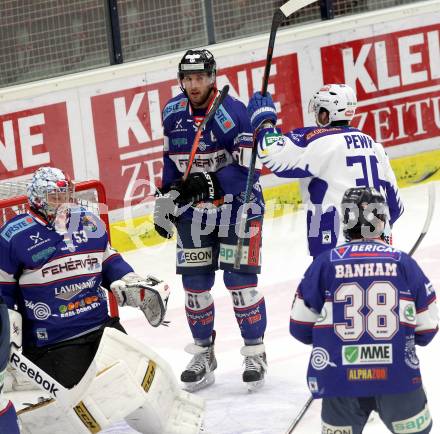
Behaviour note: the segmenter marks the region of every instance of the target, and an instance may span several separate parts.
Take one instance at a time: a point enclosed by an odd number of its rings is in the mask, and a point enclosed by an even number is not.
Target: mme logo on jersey
[[[24,217],[20,219],[7,225],[3,231],[2,230],[1,235],[8,243],[12,238],[12,237],[26,229],[37,224],[31,217]]]
[[[392,355],[392,344],[368,344],[364,345],[358,345],[342,346],[342,365],[357,365],[380,364],[392,364],[393,360]]]

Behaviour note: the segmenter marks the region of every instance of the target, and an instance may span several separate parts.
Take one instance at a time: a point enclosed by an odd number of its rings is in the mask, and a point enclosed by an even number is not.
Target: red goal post
[[[75,202],[91,211],[100,217],[105,224],[107,229],[109,240],[110,242],[110,228],[106,194],[104,186],[99,180],[89,180],[87,181],[75,182]],[[24,180],[17,181],[0,181],[0,228],[10,219],[16,215],[26,212],[29,207],[26,192],[26,186],[28,181]],[[111,291],[108,291],[109,312],[112,317],[118,316],[118,306],[116,300]]]

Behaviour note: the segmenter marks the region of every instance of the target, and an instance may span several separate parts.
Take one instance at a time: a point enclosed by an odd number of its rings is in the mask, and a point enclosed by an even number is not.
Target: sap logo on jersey
[[[342,361],[343,365],[353,365],[376,364],[393,364],[392,349],[392,344],[367,344],[365,345],[358,345],[342,346]]]
[[[32,218],[28,216],[29,217],[24,217],[18,220],[7,225],[1,233],[1,235],[5,240],[9,242],[12,238],[12,237],[26,229],[36,225],[36,222]]]
[[[177,253],[177,265],[180,267],[191,267],[211,265],[212,263],[212,249],[210,246],[209,248],[191,249],[179,249]]]
[[[414,416],[410,418],[400,421],[392,422],[393,432],[401,434],[422,432],[428,428],[432,421],[429,410],[426,406],[421,412]]]
[[[353,434],[353,431],[351,426],[333,426],[322,422],[322,429],[321,433],[324,434]]]

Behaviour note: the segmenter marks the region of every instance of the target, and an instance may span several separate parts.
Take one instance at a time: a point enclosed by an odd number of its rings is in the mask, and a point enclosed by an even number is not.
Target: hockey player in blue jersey
[[[245,240],[245,251],[239,271],[233,268],[237,234],[236,219],[243,201],[253,141],[251,127],[244,103],[228,95],[204,130],[188,177],[184,183],[182,177],[187,167],[192,146],[197,129],[219,92],[216,86],[216,63],[212,54],[207,49],[187,51],[179,63],[178,77],[182,92],[168,102],[163,110],[164,144],[163,171],[161,195],[156,201],[154,217],[156,230],[162,237],[171,238],[174,223],[178,233],[177,257],[177,273],[181,274],[186,297],[185,306],[187,318],[194,342],[185,349],[194,356],[181,376],[187,390],[196,390],[214,382],[214,371],[217,365],[214,352],[214,302],[210,292],[214,284],[215,272],[219,267],[223,270],[223,280],[232,298],[235,315],[244,341],[241,352],[245,359],[244,381],[251,390],[262,385],[266,368],[266,358],[263,337],[266,326],[266,315],[264,298],[257,288],[257,274],[260,270],[261,234],[264,206],[261,188],[258,182],[259,167],[256,171],[247,231],[251,236]],[[171,218],[165,219],[166,213]]]
[[[270,93],[263,97],[260,92],[255,93],[249,102],[248,108],[253,128],[257,132],[258,154],[260,161],[277,176],[287,178],[299,178],[303,203],[307,205],[307,233],[310,256],[315,257],[325,250],[335,247],[340,236],[340,218],[338,210],[344,191],[350,187],[373,187],[385,194],[390,210],[390,225],[394,224],[403,211],[395,176],[383,147],[366,134],[349,125],[355,114],[357,102],[354,91],[348,86],[343,84],[332,84],[321,87],[310,99],[309,112],[314,113],[317,127],[298,128],[283,135],[275,127],[277,115]],[[386,229],[386,236],[390,237],[390,228]]]
[[[19,432],[17,417],[13,403],[3,395],[3,389],[7,363],[9,358],[10,348],[10,330],[8,310],[2,299],[0,290],[0,434],[19,434]]]
[[[62,171],[56,168],[42,167],[35,172],[28,188],[29,212],[12,218],[0,230],[0,290],[16,327],[21,332],[13,339],[15,346],[22,346],[23,354],[64,386],[70,388],[79,382],[93,359],[105,326],[123,330],[118,318],[109,318],[106,288],[112,291],[120,306],[131,306],[140,308],[152,325],[157,326],[162,322],[168,294],[168,286],[163,282],[151,276],[144,278],[136,274],[128,263],[110,246],[105,225],[96,215],[72,203],[74,185]]]
[[[306,344],[313,344],[307,376],[308,386],[314,398],[322,398],[322,432],[339,432],[362,433],[371,411],[375,410],[392,433],[409,432],[423,434],[430,432],[432,423],[422,382],[415,345],[428,345],[438,331],[438,310],[433,286],[415,261],[407,254],[384,243],[381,236],[389,216],[384,197],[375,188],[353,188],[346,191],[342,202],[343,232],[348,242],[319,255],[309,267],[299,285],[291,311],[290,332],[297,339]]]

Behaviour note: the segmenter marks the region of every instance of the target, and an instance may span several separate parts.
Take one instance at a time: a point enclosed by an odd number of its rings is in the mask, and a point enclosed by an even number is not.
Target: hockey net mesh
[[[4,225],[7,221],[17,215],[25,212],[30,208],[26,196],[26,191],[29,180],[19,180],[17,181],[4,181],[0,182],[0,227]],[[103,188],[97,180],[95,187],[93,181],[91,182],[83,182],[75,183],[75,189],[74,202],[81,206],[102,217],[103,212],[108,212],[104,209],[106,205],[99,196],[96,186]],[[103,219],[109,232],[108,223],[104,217]]]
[[[25,213],[29,208],[26,192],[30,179],[22,179],[24,180],[4,181],[0,181],[0,228],[9,220],[19,214]],[[87,209],[97,215],[102,219],[106,226],[110,241],[110,229],[106,196],[104,186],[100,181],[90,181],[74,182],[75,186],[74,201],[77,204]],[[111,316],[118,316],[118,309],[116,301],[113,295],[109,291],[109,307]]]

